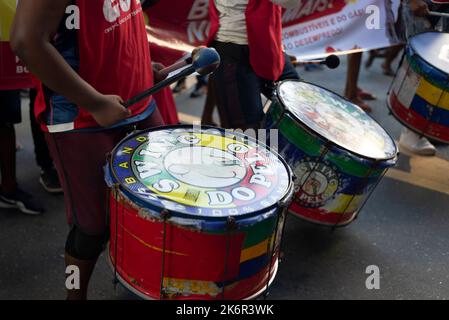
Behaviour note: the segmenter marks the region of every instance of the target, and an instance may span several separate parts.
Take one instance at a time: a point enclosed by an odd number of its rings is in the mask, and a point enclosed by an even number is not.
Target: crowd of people
[[[66,7],[72,4],[73,0],[21,0],[18,5],[12,29],[11,47],[35,77],[35,87],[30,92],[30,118],[37,163],[41,169],[40,182],[48,192],[56,193],[63,192],[68,222],[70,228],[65,247],[65,264],[78,266],[81,272],[81,289],[68,291],[68,299],[86,299],[90,276],[108,239],[106,196],[107,191],[102,170],[106,155],[131,129],[156,127],[176,120],[164,121],[163,102],[151,96],[127,109],[122,102],[164,79],[157,64],[152,63],[142,14],[138,14],[109,32],[105,32],[117,18],[115,9],[104,9],[101,1],[76,1],[82,17],[80,29],[72,30],[65,27]],[[270,99],[276,81],[300,78],[282,47],[281,32],[281,10],[296,5],[297,0],[212,0],[210,7],[211,30],[208,45],[215,48],[223,60],[217,71],[209,79],[200,76],[191,95],[192,99],[208,92],[202,123],[217,125],[212,117],[216,106],[220,117],[220,126],[226,128],[259,128],[264,116],[261,94]],[[0,207],[18,209],[27,214],[40,214],[44,209],[32,196],[20,188],[16,178],[16,143],[14,125],[21,121],[20,90],[0,91],[0,160],[1,174]],[[405,29],[404,40],[420,31],[432,29],[439,26],[449,33],[448,24],[438,25],[438,19],[428,19],[429,6],[434,6],[431,1],[403,0],[399,22]],[[358,86],[358,79],[363,53],[350,54],[345,96],[368,112],[372,109],[365,101],[377,98]],[[400,140],[401,146],[419,154],[434,155],[437,150],[430,141],[404,128]],[[383,66],[384,74],[394,76],[392,62],[403,47],[396,47],[370,53],[367,67],[381,54],[385,59]],[[181,81],[174,89],[175,93],[181,91],[186,85]],[[130,1],[131,11],[137,11],[140,4]],[[144,1],[146,7],[158,1]],[[446,6],[440,5],[439,11],[447,10]]]

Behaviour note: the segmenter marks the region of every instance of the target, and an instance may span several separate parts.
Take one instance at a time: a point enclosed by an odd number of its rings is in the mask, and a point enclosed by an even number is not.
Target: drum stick
[[[160,73],[164,76],[168,76],[171,73],[186,66],[193,63],[193,58],[191,57],[187,57],[189,58],[184,59],[173,64],[161,70],[160,69]]]
[[[158,92],[164,88],[192,74],[196,71],[194,67],[190,65],[190,67],[175,75],[162,81],[161,81],[154,86],[133,97],[126,101],[123,105],[127,108],[136,103]]]
[[[166,87],[196,72],[197,72],[201,75],[206,75],[212,73],[217,69],[220,64],[220,57],[218,53],[215,49],[209,48],[203,48],[198,51],[194,56],[192,60],[192,65],[187,68],[179,73],[158,83],[154,86],[135,96],[131,98],[123,104],[127,108],[132,105],[156,93]]]
[[[326,57],[326,58],[314,60],[298,60],[293,62],[294,66],[311,65],[325,65],[329,68],[331,69],[335,69],[339,67],[340,63],[340,59],[338,56],[334,55],[330,55]]]
[[[442,17],[445,18],[449,18],[449,13],[445,13],[433,11],[431,11],[430,10],[429,15],[434,16]]]

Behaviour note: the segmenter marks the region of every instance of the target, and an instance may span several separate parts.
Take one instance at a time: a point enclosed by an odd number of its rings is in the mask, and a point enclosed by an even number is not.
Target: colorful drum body
[[[134,133],[116,147],[106,168],[106,180],[110,188],[110,225],[111,235],[109,251],[112,264],[118,278],[124,285],[143,298],[156,299],[247,299],[255,297],[267,289],[277,271],[280,242],[286,209],[293,194],[293,187],[291,171],[284,161],[266,147],[241,134],[233,134],[211,128],[206,130],[179,126]]]
[[[405,56],[394,80],[388,96],[388,106],[393,115],[404,125],[417,133],[440,142],[449,143],[449,34],[432,32],[426,32],[411,38],[407,46]]]
[[[334,226],[343,226],[349,224],[355,217],[388,168],[396,164],[397,149],[393,140],[376,122],[357,106],[337,95],[323,88],[300,81],[284,81],[278,85],[275,96],[267,113],[267,128],[279,128],[278,147],[280,153],[292,168],[295,178],[295,196],[290,208],[290,212],[306,220],[320,224]]]

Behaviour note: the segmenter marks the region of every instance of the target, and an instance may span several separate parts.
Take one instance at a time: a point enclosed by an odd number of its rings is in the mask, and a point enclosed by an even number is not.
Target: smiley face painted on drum
[[[165,158],[164,163],[166,170],[175,178],[187,184],[194,186],[208,188],[223,188],[231,186],[242,181],[247,173],[242,160],[232,154],[222,150],[206,147],[186,147],[171,151]]]
[[[120,146],[121,150],[116,157],[116,173],[119,180],[123,181],[124,185],[145,200],[163,201],[164,206],[190,213],[216,217],[254,212],[263,207],[274,205],[276,200],[285,192],[285,181],[288,181],[287,173],[276,157],[265,149],[259,148],[255,142],[240,140],[238,136],[223,135],[205,132],[197,133],[186,131],[167,130],[150,135],[140,135]]]

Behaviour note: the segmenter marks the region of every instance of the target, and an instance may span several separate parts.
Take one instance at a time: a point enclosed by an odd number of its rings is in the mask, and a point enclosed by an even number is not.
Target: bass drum
[[[405,126],[415,132],[428,138],[445,143],[449,143],[449,33],[426,32],[411,38],[407,46],[405,55],[388,95],[387,105],[394,117]]]
[[[116,147],[106,167],[106,180],[110,188],[110,237],[109,255],[116,276],[125,286],[143,298],[152,299],[189,299],[206,300],[229,299],[235,300],[253,298],[266,291],[276,274],[285,213],[293,192],[292,176],[289,168],[277,154],[243,134],[231,133],[212,128],[206,130],[183,126],[176,126],[139,132],[129,136]]]
[[[327,226],[344,226],[354,220],[369,197],[388,169],[396,164],[397,158],[397,148],[393,140],[382,127],[357,106],[334,93],[318,86],[300,81],[283,81],[278,86],[273,101],[267,113],[266,128],[279,130],[278,147],[280,153],[292,168],[296,178],[294,199],[290,208],[291,213],[306,220]],[[269,144],[273,147],[273,141]]]

